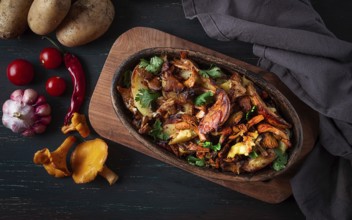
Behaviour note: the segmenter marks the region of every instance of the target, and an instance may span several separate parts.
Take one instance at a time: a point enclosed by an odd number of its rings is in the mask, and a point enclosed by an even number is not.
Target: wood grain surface
[[[114,141],[106,140],[109,146],[108,166],[120,175],[120,179],[115,185],[109,186],[105,180],[99,177],[91,183],[81,185],[75,184],[71,178],[58,179],[48,175],[43,168],[33,163],[33,154],[44,146],[54,151],[65,138],[60,129],[70,101],[72,88],[70,76],[65,67],[52,70],[47,70],[42,67],[38,58],[41,50],[52,45],[47,41],[28,30],[17,39],[0,40],[0,103],[4,103],[14,89],[30,87],[45,95],[52,108],[53,121],[44,134],[28,138],[15,134],[0,123],[0,219],[8,220],[49,219],[143,219],[159,220],[200,219],[250,219],[273,220],[304,220],[305,218],[293,196],[277,204],[268,203],[194,175],[132,149],[133,146],[126,147]],[[81,109],[83,114],[88,114],[90,101],[105,96],[105,89],[96,90],[97,82],[108,81],[109,77],[100,75],[112,47],[117,45],[116,39],[132,28],[141,26],[152,27],[226,55],[255,65],[259,59],[252,52],[252,44],[235,40],[223,42],[208,37],[197,19],[190,20],[185,18],[181,0],[119,0],[113,1],[116,11],[115,18],[110,28],[103,36],[89,44],[83,46],[64,49],[74,54],[81,60],[87,79],[87,92],[85,102]],[[352,0],[311,0],[312,5],[322,17],[326,25],[339,39],[352,42]],[[19,87],[10,83],[6,76],[6,67],[13,59],[22,58],[33,63],[36,73],[33,83],[25,87]],[[61,76],[66,80],[68,88],[62,97],[51,97],[46,94],[45,83],[50,76]],[[99,132],[106,131],[106,136],[118,138],[123,134],[116,134],[117,127],[110,125],[109,121],[99,121],[106,124],[107,128],[100,128]],[[93,130],[89,138],[101,137]],[[112,113],[107,102],[106,111]],[[55,41],[55,32],[49,35]],[[93,122],[101,119],[93,117]],[[263,190],[254,187],[253,191]],[[104,114],[105,108],[102,113],[96,114],[100,116]],[[133,44],[128,46],[134,48]]]
[[[97,84],[94,90],[89,107],[89,117],[91,124],[98,134],[112,141],[116,142],[147,155],[162,161],[177,166],[171,161],[167,161],[156,154],[144,146],[131,136],[116,116],[112,106],[110,91],[113,76],[119,64],[131,55],[143,49],[155,47],[170,47],[188,49],[202,52],[222,58],[261,75],[266,79],[271,82],[281,90],[295,107],[301,119],[304,133],[303,142],[303,150],[301,153],[301,160],[312,148],[317,136],[317,115],[305,105],[296,98],[273,74],[252,65],[224,55],[215,51],[180,38],[155,29],[142,27],[136,27],[125,32],[116,40],[111,49],[103,68]],[[220,185],[268,203],[278,203],[283,201],[291,195],[291,189],[289,183],[290,178],[295,169],[291,169],[289,173],[269,181],[261,182],[235,182],[227,181],[201,176],[201,177]]]

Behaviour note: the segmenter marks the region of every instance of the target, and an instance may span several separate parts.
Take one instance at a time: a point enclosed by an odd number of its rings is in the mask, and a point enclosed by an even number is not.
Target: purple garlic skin
[[[38,94],[35,90],[31,89],[18,89],[13,92],[8,100],[3,104],[2,109],[3,113],[2,120],[3,125],[11,130],[16,133],[20,133],[25,136],[34,136],[32,135],[43,133],[46,129],[51,120],[51,107],[46,101],[45,97]]]

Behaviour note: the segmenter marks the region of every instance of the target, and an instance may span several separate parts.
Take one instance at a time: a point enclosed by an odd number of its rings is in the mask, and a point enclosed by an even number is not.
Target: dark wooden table
[[[63,97],[46,97],[53,108],[53,120],[45,134],[29,138],[24,138],[0,125],[0,219],[84,219],[182,219],[233,219],[305,219],[293,197],[279,204],[268,204],[210,182],[158,161],[115,143],[108,141],[109,149],[108,166],[119,174],[120,180],[114,185],[110,187],[104,179],[98,177],[94,182],[82,185],[75,184],[71,178],[57,179],[48,175],[43,168],[32,164],[33,153],[44,147],[55,149],[67,137],[60,132],[63,118],[68,109],[72,88],[70,85]],[[89,102],[98,78],[110,48],[118,36],[130,28],[138,26],[152,27],[177,36],[252,64],[256,63],[257,59],[252,53],[250,44],[235,41],[231,42],[221,42],[208,38],[197,20],[185,20],[180,0],[121,0],[115,1],[116,17],[109,31],[101,38],[87,45],[68,49],[71,52],[77,54],[82,61],[87,76],[88,92],[82,111],[87,114]],[[51,76],[60,75],[70,82],[70,78],[64,67],[56,70],[46,70],[40,66],[38,58],[41,50],[51,44],[28,31],[19,38],[11,40],[0,40],[0,98],[1,104],[7,99],[13,90],[27,87],[18,87],[11,84],[6,77],[6,68],[9,62],[17,58],[27,59],[35,65],[36,75],[34,82],[28,86],[45,95],[45,80]],[[326,0],[320,1],[314,0],[313,5],[323,18],[330,30],[343,40],[352,42],[352,5],[350,0]],[[99,136],[93,132],[92,137]]]

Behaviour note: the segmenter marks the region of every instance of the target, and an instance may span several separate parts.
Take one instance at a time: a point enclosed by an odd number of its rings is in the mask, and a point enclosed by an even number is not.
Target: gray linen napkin
[[[303,101],[320,114],[320,133],[318,142],[299,171],[291,181],[294,196],[302,211],[308,219],[352,219],[352,77],[352,44],[338,39],[326,28],[323,21],[308,0],[213,0],[182,0],[185,16],[189,19],[198,18],[207,35],[213,38],[224,41],[238,40],[254,44],[253,53],[259,57],[258,65],[274,73]]]

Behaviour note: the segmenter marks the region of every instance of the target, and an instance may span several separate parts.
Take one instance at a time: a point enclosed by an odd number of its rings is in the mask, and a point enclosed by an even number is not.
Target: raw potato
[[[14,38],[20,35],[28,28],[27,19],[28,12],[33,1],[34,0],[0,0],[0,38],[5,39]]]
[[[86,44],[98,38],[106,32],[111,24],[113,20],[115,13],[114,6],[110,0],[78,0],[72,5],[70,10],[63,22],[59,27],[56,33],[57,38],[60,43],[65,46],[70,47],[78,46]]]
[[[53,31],[58,27],[65,17],[69,11],[71,4],[71,0],[34,0],[30,8],[28,15],[28,24],[31,30],[35,33],[39,35],[44,35],[48,34]]]

